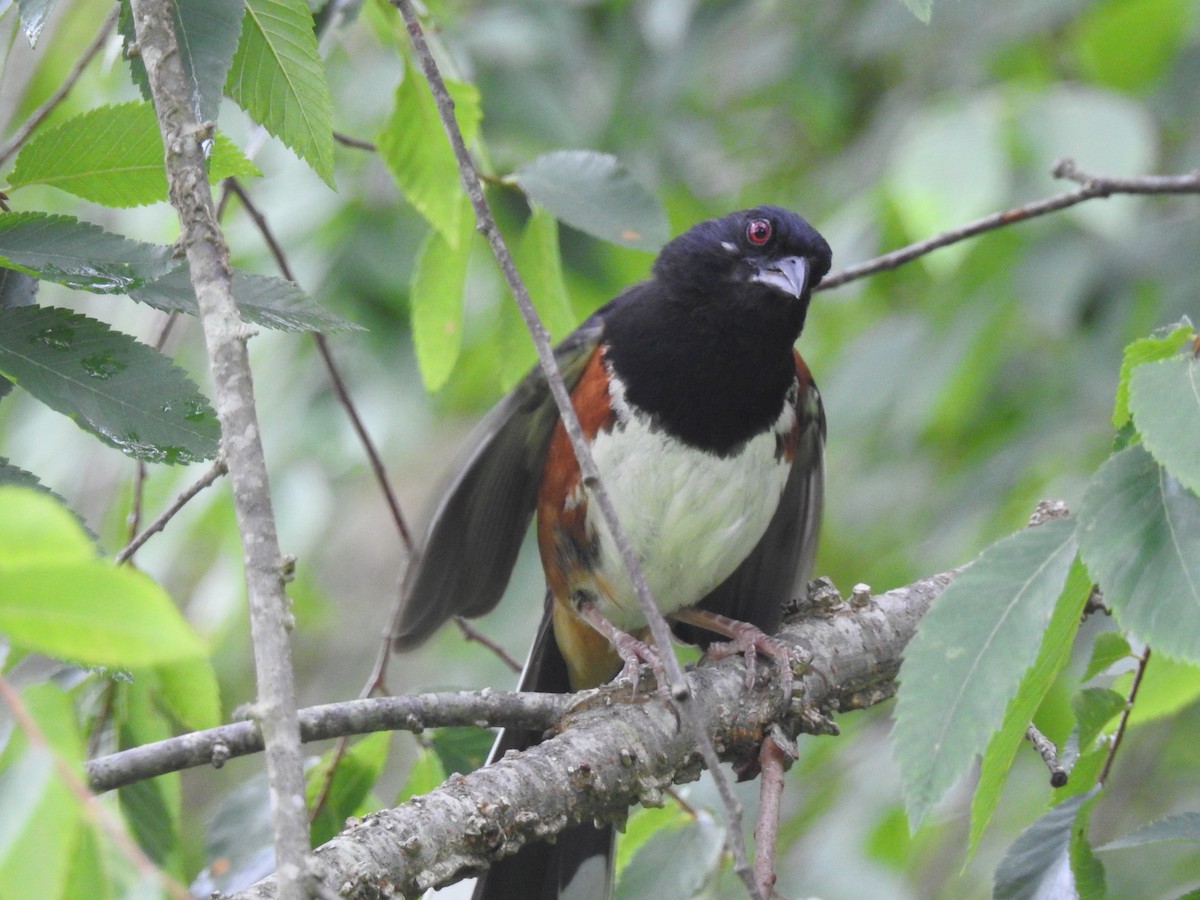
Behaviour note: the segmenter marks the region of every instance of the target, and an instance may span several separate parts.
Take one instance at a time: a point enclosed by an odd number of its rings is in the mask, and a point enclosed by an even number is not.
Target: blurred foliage
[[[797,208],[829,238],[839,268],[990,212],[1069,189],[1048,174],[1059,156],[1102,175],[1184,172],[1200,167],[1200,15],[1193,0],[962,0],[934,5],[927,25],[894,0],[817,4],[723,0],[442,0],[431,5],[430,34],[442,65],[481,114],[475,148],[502,231],[534,259],[548,231],[509,177],[548,152],[579,149],[611,154],[661,203],[674,234],[699,219],[763,201]],[[830,420],[826,522],[818,568],[845,588],[864,581],[881,590],[960,564],[1024,523],[1040,498],[1061,498],[1077,511],[1092,475],[1113,449],[1112,407],[1125,346],[1200,310],[1195,277],[1200,218],[1196,197],[1113,197],[977,238],[890,272],[816,296],[800,346],[820,383]],[[407,96],[404,28],[385,1],[336,4],[341,20],[321,39],[335,131],[381,143],[379,154],[337,144],[328,157],[320,127],[273,131],[321,166],[318,176],[228,100],[221,104],[218,129],[266,174],[243,181],[312,300],[369,330],[331,336],[334,354],[415,526],[468,424],[514,380],[513,359],[531,360],[482,242],[449,228],[437,236],[455,255],[466,304],[450,314],[455,357],[420,361],[411,340],[421,298],[409,292],[436,236],[394,178],[397,97]],[[1200,729],[1194,667],[1154,656],[1107,795],[1092,807],[1069,799],[1092,783],[1084,776],[1051,798],[1043,764],[1025,746],[972,857],[964,855],[970,792],[953,790],[911,838],[887,737],[889,708],[841,716],[842,739],[805,739],[789,782],[779,888],[784,895],[982,898],[1017,834],[1052,831],[1063,853],[1078,853],[1066,812],[1091,808],[1093,847],[1166,815],[1199,808],[1194,748]],[[283,547],[298,557],[295,648],[303,704],[356,695],[392,605],[405,551],[308,338],[266,331],[250,344]],[[135,559],[174,599],[211,650],[225,715],[254,696],[236,530],[226,489],[204,491]],[[126,544],[135,465],[19,390],[0,396],[0,455],[6,482],[32,474],[73,508],[110,552]],[[0,896],[23,883],[25,858],[54,877],[36,882],[36,896],[72,896],[72,886],[103,884],[108,897],[146,887],[82,821],[67,792],[53,788],[46,754],[0,720],[2,792],[38,826],[0,857]],[[159,849],[167,867],[184,878],[262,872],[263,858],[246,838],[247,807],[262,808],[253,761],[170,779],[154,791],[122,795],[120,807],[138,837],[179,828],[179,846]],[[158,706],[125,679],[67,670],[24,687],[26,703],[54,746],[104,752],[211,716],[211,690],[189,708],[178,690],[184,662],[156,669]],[[107,12],[105,3],[59,0],[32,50],[17,15],[35,4],[0,4],[4,41],[0,112],[4,141],[58,87]],[[652,255],[559,225],[560,273],[541,280],[560,331],[646,272]],[[421,650],[393,662],[393,691],[512,683],[505,665],[449,628]],[[68,214],[139,241],[168,245],[178,231],[165,204],[110,210],[33,181],[9,192],[13,210]],[[1172,896],[1200,881],[1200,855],[1169,843],[1102,853],[1110,896]],[[1092,617],[1063,673],[1039,690],[1038,727],[1069,745],[1080,684],[1128,693],[1128,652],[1084,678],[1092,641],[1113,627]],[[43,125],[44,134],[94,109],[139,98],[113,41]],[[76,310],[151,345],[160,336],[161,312],[43,282],[35,301]],[[540,569],[527,552],[504,603],[479,626],[519,656],[540,609]],[[398,736],[374,794],[385,798],[445,771],[414,741]],[[232,199],[223,220],[238,268],[279,275],[249,215]],[[185,317],[172,328],[165,350],[208,392],[201,329]],[[152,518],[205,468],[155,466],[144,487],[145,519]],[[359,810],[384,751],[370,743],[364,776],[343,789],[339,814]],[[318,106],[320,89],[308,82],[287,108]],[[1104,755],[1083,745],[1077,772],[1097,771]],[[63,838],[55,850],[20,856],[51,833]],[[32,659],[13,652],[7,676],[16,681]],[[216,810],[218,828],[205,839],[203,821]],[[701,783],[689,802],[713,805]],[[445,384],[430,399],[421,378]]]

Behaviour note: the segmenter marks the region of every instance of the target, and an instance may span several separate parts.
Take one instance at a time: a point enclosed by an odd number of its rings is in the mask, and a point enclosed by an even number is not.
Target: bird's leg
[[[658,651],[655,647],[618,628],[603,615],[592,601],[586,600],[577,606],[578,614],[590,625],[610,642],[623,664],[617,678],[629,678],[636,696],[640,675],[640,667],[643,662],[649,665],[661,690],[668,680],[665,674],[665,669]]]
[[[752,624],[702,609],[686,608],[674,611],[671,618],[730,638],[728,642],[710,644],[707,652],[713,659],[720,659],[739,652],[745,655],[747,687],[753,687],[756,675],[757,654],[761,652],[771,658],[779,669],[780,682],[787,702],[791,699],[793,683],[793,653],[787,645],[768,635]]]

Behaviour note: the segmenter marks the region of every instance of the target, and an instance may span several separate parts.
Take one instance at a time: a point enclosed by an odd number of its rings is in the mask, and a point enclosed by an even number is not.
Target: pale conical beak
[[[809,274],[809,263],[804,257],[790,256],[764,263],[754,274],[750,280],[769,285],[796,298],[800,298],[807,289]]]

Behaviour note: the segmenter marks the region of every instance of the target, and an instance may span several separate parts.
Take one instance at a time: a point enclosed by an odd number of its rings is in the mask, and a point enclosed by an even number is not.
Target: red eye
[[[772,226],[769,220],[761,218],[751,220],[747,225],[746,230],[746,237],[752,244],[761,246],[767,243],[770,239],[772,235]]]

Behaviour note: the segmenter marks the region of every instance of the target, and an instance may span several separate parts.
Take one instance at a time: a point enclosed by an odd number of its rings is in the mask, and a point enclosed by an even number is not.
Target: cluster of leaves
[[[1005,779],[1031,722],[1069,661],[1086,604],[1097,587],[1120,630],[1103,630],[1093,635],[1091,658],[1070,701],[1075,722],[1061,758],[1070,780],[1053,792],[1054,807],[1020,836],[996,873],[996,897],[1040,896],[1041,886],[1072,884],[1083,898],[1104,898],[1104,869],[1086,839],[1091,809],[1104,798],[1103,782],[1118,730],[1179,710],[1200,696],[1200,342],[1187,321],[1165,335],[1136,341],[1127,348],[1112,421],[1119,433],[1116,450],[1096,471],[1077,514],[1040,523],[990,546],[937,600],[905,654],[893,734],[896,758],[901,767],[910,822],[915,829],[980,754],[982,764],[971,808],[969,851],[973,853],[995,809]],[[1105,849],[1159,841],[1197,841],[1196,812],[1171,818],[1107,845]],[[1131,661],[1139,663],[1135,683],[1154,694],[1153,709],[1143,713],[1128,686]],[[1132,651],[1129,635],[1146,645],[1141,654]]]

